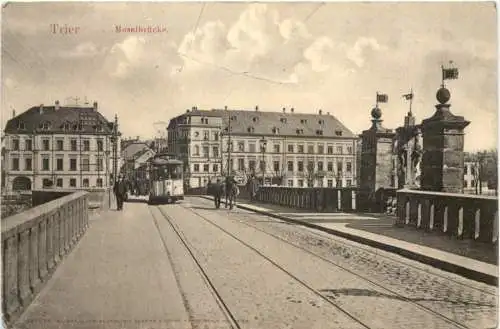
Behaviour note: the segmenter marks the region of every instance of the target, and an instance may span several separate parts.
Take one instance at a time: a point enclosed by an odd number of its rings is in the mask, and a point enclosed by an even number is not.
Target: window
[[[335,131],[336,136],[342,136],[342,131],[338,130]]]
[[[204,132],[204,136],[203,139],[205,140],[209,140],[209,131],[205,130]]]
[[[288,181],[288,185],[287,183],[288,187],[293,187],[293,181],[294,180],[290,179]]]
[[[327,149],[327,153],[329,154],[333,154],[333,146],[328,146]]]
[[[81,170],[84,171],[89,171],[90,169],[90,167],[89,158],[82,158],[81,161]]]
[[[256,144],[254,143],[250,143],[249,146],[249,152],[251,153],[255,153],[256,151]]]
[[[320,179],[318,181],[318,187],[323,187],[323,181],[324,180]]]
[[[58,171],[62,171],[63,169],[63,158],[57,158],[56,161],[56,170]]]
[[[103,141],[102,139],[98,139],[97,142],[97,150],[100,152],[104,151],[103,150]]]
[[[316,130],[316,134],[320,136],[324,135],[323,134],[323,130],[319,129],[320,130]]]
[[[328,162],[327,165],[327,171],[332,172],[333,170],[333,162]]]
[[[213,147],[213,156],[215,157],[219,157],[219,148],[217,147]]]
[[[58,178],[56,181],[56,186],[59,187],[63,187],[63,180],[62,178]]]
[[[272,132],[277,135],[278,133],[279,135],[279,128],[275,127],[273,127]]]
[[[212,168],[214,173],[217,173],[218,171],[218,164],[213,164],[213,168]]]
[[[342,146],[337,146],[337,148],[336,149],[338,154],[342,154],[343,149]]]
[[[323,166],[323,162],[321,161],[319,161],[318,164],[318,171],[323,171],[324,170]]]
[[[324,145],[318,145],[318,154],[323,154],[324,152]]]
[[[238,151],[240,152],[244,152],[244,142],[238,142]]]
[[[303,161],[298,161],[298,170],[299,172],[303,172],[304,170],[304,166]]]
[[[278,161],[274,161],[273,166],[273,168],[275,172],[279,172],[280,170],[280,162]]]
[[[13,158],[12,161],[12,170],[15,171],[19,171],[19,158]]]
[[[350,173],[352,170],[352,166],[351,162],[347,162],[346,165],[346,172]]]
[[[264,172],[266,168],[266,161],[261,160],[260,163],[260,170]]]
[[[32,170],[32,159],[30,158],[26,158],[25,161],[25,170],[30,171]]]
[[[238,159],[238,169],[239,171],[243,171],[245,169],[244,164],[244,159],[240,159],[242,158]]]
[[[84,178],[82,183],[83,187],[89,187],[89,180],[88,178]]]
[[[309,161],[308,163],[307,170],[308,168],[308,172],[314,172],[315,166],[313,161]]]
[[[19,140],[17,139],[13,139],[12,141],[13,143],[13,147],[11,148],[15,151],[18,151],[19,149]]]
[[[199,132],[197,131],[195,131],[194,134],[195,137],[198,137],[199,136]]]
[[[304,153],[304,145],[298,145],[298,153]]]
[[[199,156],[199,147],[200,146],[196,145],[194,147],[193,155],[198,156]]]
[[[49,141],[48,139],[44,139],[42,142],[44,152],[45,151],[46,151],[50,150],[50,146]]]
[[[294,165],[293,161],[288,161],[287,164],[287,169],[289,172],[293,172],[294,170]]]
[[[208,157],[210,156],[209,152],[209,148],[208,146],[204,146],[203,149],[203,157]]]
[[[313,154],[314,152],[314,145],[308,145],[308,152],[309,154]]]
[[[353,154],[353,147],[351,146],[347,146],[347,153],[349,154]]]
[[[205,172],[209,172],[209,164],[204,164],[203,167],[203,171]]]
[[[32,141],[31,139],[27,139],[26,141],[25,139],[25,150],[30,151],[32,151]]]
[[[254,170],[255,170],[256,165],[256,161],[254,160],[250,160],[249,163],[249,169],[253,171]]]
[[[49,160],[51,159],[47,158],[43,158],[42,161],[42,170],[45,171],[49,171],[50,169],[50,164]]]
[[[71,151],[77,151],[77,141],[76,139],[72,139],[70,143],[71,145]]]
[[[351,179],[347,179],[346,182],[346,186],[348,187],[352,186],[352,180]]]
[[[195,172],[199,172],[199,168],[200,170],[199,165],[200,164],[194,164],[193,172],[194,171]]]
[[[293,153],[294,151],[294,145],[292,144],[288,144],[288,151],[289,153]]]
[[[343,172],[343,163],[341,162],[337,162],[337,172],[339,173]]]
[[[219,140],[219,133],[218,132],[214,132],[214,140],[217,141]]]
[[[77,159],[75,158],[71,158],[70,161],[70,171],[76,171],[77,169]]]
[[[70,178],[70,187],[76,187],[76,179],[74,178]]]
[[[475,181],[473,180],[471,180],[471,186],[469,187],[475,187]]]
[[[103,162],[103,158],[99,158],[101,157],[97,158],[97,166],[96,170],[99,171],[103,171],[104,169]]]
[[[273,145],[274,147],[274,153],[280,153],[280,144],[275,144]]]
[[[97,187],[101,187],[103,186],[103,182],[102,178],[97,178],[96,183]]]
[[[88,140],[84,140],[83,143],[83,151],[90,151],[90,141]]]
[[[56,142],[57,150],[59,151],[63,151],[63,140],[57,140]]]
[[[254,127],[248,127],[247,131],[250,133],[253,133],[254,131]]]
[[[287,123],[287,119],[286,118],[282,118],[280,119],[281,123],[285,123],[286,124]]]
[[[47,188],[52,186],[53,184],[53,183],[50,179],[44,178],[42,181],[43,188]]]
[[[327,186],[330,188],[334,187],[333,186],[333,180],[329,179],[327,181]]]
[[[465,165],[464,168],[464,174],[467,174],[468,172],[468,165]]]
[[[299,179],[298,182],[298,186],[300,187],[304,187],[304,181],[301,179]]]

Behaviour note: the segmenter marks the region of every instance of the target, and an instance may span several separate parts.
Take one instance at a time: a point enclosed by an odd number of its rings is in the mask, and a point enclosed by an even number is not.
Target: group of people
[[[228,176],[222,181],[219,177],[215,183],[209,181],[207,187],[207,194],[213,196],[216,209],[220,208],[221,200],[224,195],[225,199],[225,208],[229,207],[231,210],[236,203],[236,198],[239,194],[239,189],[236,181],[233,176]],[[246,186],[248,190],[250,197],[251,201],[255,200],[258,188],[258,183],[255,177],[253,176],[249,178]]]

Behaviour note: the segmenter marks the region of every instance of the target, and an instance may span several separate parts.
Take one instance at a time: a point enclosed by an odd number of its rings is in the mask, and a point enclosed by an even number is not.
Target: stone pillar
[[[396,134],[391,130],[383,127],[381,118],[382,114],[381,110],[377,106],[371,111],[372,119],[372,125],[370,129],[363,131],[361,136],[362,140],[361,156],[360,179],[359,183],[360,189],[360,200],[359,209],[366,211],[372,210],[379,211],[382,206],[377,204],[377,191],[381,188],[391,187],[394,182],[392,157],[393,151],[393,140]]]
[[[436,111],[433,116],[422,121],[423,143],[424,152],[422,162],[422,173],[421,188],[424,190],[457,193],[463,193],[464,161],[464,128],[468,126],[470,122],[465,120],[464,117],[453,115],[450,111],[450,104],[447,104],[450,98],[450,93],[446,88],[442,87],[438,91],[436,96],[439,103],[436,107]]]

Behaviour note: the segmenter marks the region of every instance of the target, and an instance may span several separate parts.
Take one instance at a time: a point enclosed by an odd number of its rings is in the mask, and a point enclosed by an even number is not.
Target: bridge
[[[498,215],[489,212],[496,200],[478,197],[468,204],[466,200],[456,201],[453,195],[434,197],[399,191],[397,199],[387,199],[388,213],[359,211],[355,189],[309,189],[263,188],[256,201],[251,202],[243,197],[234,209],[216,209],[207,195],[195,195],[175,204],[150,206],[143,197],[131,197],[122,210],[117,212],[112,199],[95,210],[92,192],[79,192],[39,198],[37,207],[2,220],[2,258],[3,270],[2,309],[6,327],[16,328],[327,328],[497,328],[497,240],[494,226]],[[100,200],[107,200],[111,195],[100,195]]]

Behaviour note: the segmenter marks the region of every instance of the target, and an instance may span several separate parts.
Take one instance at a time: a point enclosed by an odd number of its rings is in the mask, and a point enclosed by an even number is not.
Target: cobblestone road
[[[180,205],[160,206],[161,210],[178,229],[192,248],[197,259],[230,311],[241,321],[241,328],[265,328],[278,323],[286,328],[468,328],[496,328],[497,289],[378,250],[323,233],[286,223],[239,209],[227,210],[214,210],[210,201],[196,198],[189,198]]]

